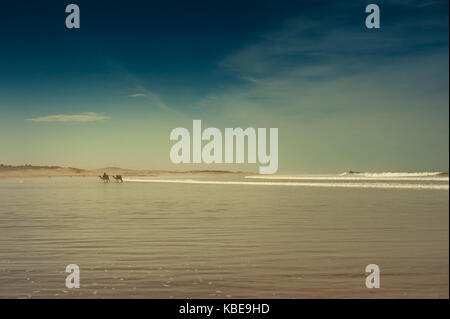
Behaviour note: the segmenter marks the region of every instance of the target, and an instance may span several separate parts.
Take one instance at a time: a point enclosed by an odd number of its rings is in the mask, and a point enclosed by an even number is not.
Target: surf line
[[[277,172],[278,168],[278,128],[270,128],[270,145],[269,152],[267,155],[266,134],[266,128],[259,128],[256,130],[250,127],[244,130],[241,128],[225,128],[224,145],[224,160],[222,154],[222,133],[219,129],[212,127],[206,128],[202,133],[201,120],[193,120],[192,149],[192,163],[201,163],[202,161],[207,164],[216,163],[234,163],[234,154],[236,159],[235,163],[244,163],[245,151],[245,138],[247,138],[247,143],[248,147],[247,152],[248,156],[247,163],[256,163],[256,158],[262,164],[267,164],[267,166],[259,166],[259,174],[273,174]],[[179,127],[171,130],[170,137],[170,141],[177,141],[172,147],[170,151],[170,158],[172,162],[176,164],[183,163],[191,163],[191,137],[190,132],[185,128]],[[202,150],[202,141],[210,141],[205,145]]]
[[[414,189],[421,190],[425,189],[432,190],[448,190],[450,186],[446,185],[414,184],[398,183],[343,183],[303,182],[259,182],[225,181],[206,181],[187,179],[124,179],[125,182],[150,183],[165,183],[188,184],[204,184],[227,185],[277,186],[293,186],[316,187],[328,187],[332,188],[336,187],[341,188],[365,188],[388,189]]]
[[[245,176],[245,178],[250,179],[276,180],[325,180],[334,181],[332,180],[341,181],[414,181],[427,181],[442,182],[449,181],[449,177],[369,177],[361,176],[363,177],[339,176],[266,176]]]

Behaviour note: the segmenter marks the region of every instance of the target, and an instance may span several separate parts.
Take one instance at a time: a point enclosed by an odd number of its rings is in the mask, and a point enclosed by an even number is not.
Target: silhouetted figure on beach
[[[123,182],[122,176],[120,175],[114,175],[113,178],[118,182]]]
[[[99,176],[100,179],[104,182],[109,182],[110,180],[108,175],[104,172],[103,176]]]

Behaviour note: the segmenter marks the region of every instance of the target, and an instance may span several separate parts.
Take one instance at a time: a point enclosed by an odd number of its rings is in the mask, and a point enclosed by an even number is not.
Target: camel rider
[[[105,173],[104,171],[103,178],[106,178],[107,176],[106,171]]]

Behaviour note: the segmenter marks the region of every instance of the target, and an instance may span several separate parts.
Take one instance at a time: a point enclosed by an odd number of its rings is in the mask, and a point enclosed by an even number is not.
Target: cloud
[[[344,8],[335,8],[333,16],[327,18],[326,24],[320,17],[304,15],[284,21],[280,28],[271,32],[261,35],[256,41],[231,55],[225,57],[218,65],[223,68],[241,76],[241,78],[255,82],[263,78],[277,78],[295,72],[305,80],[315,79],[320,80],[346,76],[358,72],[367,72],[368,67],[401,61],[406,57],[439,49],[448,50],[448,17],[434,12],[420,15],[419,9],[410,9],[414,14],[406,14],[395,19],[387,20],[378,32],[370,32],[362,25],[355,27],[355,14],[360,11],[346,5]],[[410,32],[419,28],[421,32]],[[300,71],[305,72],[301,76]],[[406,10],[408,6],[402,8]]]
[[[328,19],[315,19],[306,17],[292,18],[284,23],[277,29],[263,34],[251,43],[224,57],[218,66],[243,81],[211,93],[198,102],[197,116],[217,127],[278,127],[280,132],[279,149],[283,170],[296,171],[300,169],[322,171],[326,169],[339,171],[348,167],[359,167],[363,171],[389,168],[417,170],[428,167],[448,167],[448,140],[448,25],[443,14],[411,15],[382,22],[382,29],[376,32],[366,31],[362,19],[356,15],[347,19],[347,10],[336,9]],[[361,20],[361,25],[355,25],[355,19]],[[415,33],[410,30],[422,30]]]
[[[343,9],[336,9],[328,23],[336,27],[321,26],[315,19],[302,16],[284,21],[279,28],[263,34],[252,42],[224,58],[218,65],[241,80],[238,85],[231,85],[206,96],[197,102],[196,115],[233,123],[262,127],[275,125],[286,126],[289,122],[294,127],[302,124],[347,117],[348,120],[382,114],[386,118],[410,112],[421,112],[436,119],[448,113],[448,61],[448,32],[441,14],[436,15],[428,14],[417,20],[415,15],[394,21],[379,32],[368,32],[363,25],[356,27],[352,24],[345,23],[348,13]],[[419,25],[425,29],[421,34],[410,34],[410,30],[416,29]]]
[[[148,96],[146,94],[142,93],[135,93],[137,94],[132,94],[128,96],[130,97],[134,97],[132,98],[137,97],[143,97]]]
[[[94,112],[84,112],[86,113],[74,114],[60,114],[54,115],[44,116],[33,118],[28,118],[27,121],[40,122],[91,122],[96,121],[107,120],[111,119],[111,117],[103,115],[98,114]]]
[[[314,116],[332,116],[336,113],[382,110],[388,112],[402,108],[421,108],[425,105],[442,110],[442,101],[448,100],[448,18],[439,9],[429,8],[425,15],[420,9],[409,9],[414,13],[385,20],[383,28],[376,32],[368,31],[363,24],[357,25],[358,13],[362,10],[359,4],[350,7],[337,5],[331,10],[334,14],[326,20],[304,14],[284,21],[279,27],[256,38],[254,42],[227,56],[218,63],[220,67],[243,80],[239,85],[207,97],[199,103],[205,112],[226,112],[231,116],[242,119],[246,112],[251,120],[259,115],[272,121],[274,116],[285,116],[307,120]],[[397,5],[396,10],[400,11],[408,7]],[[421,28],[420,34],[410,32]],[[220,104],[220,110],[213,109]]]
[[[139,84],[139,80],[133,76],[129,74],[127,74],[129,78],[133,78],[132,79],[135,83],[136,89],[144,93],[135,93],[128,96],[133,98],[140,97],[146,97],[146,101],[150,103],[150,106],[154,106],[157,108],[166,112],[170,112],[171,114],[175,114],[182,117],[182,113],[181,113],[177,110],[171,107],[165,102],[162,100],[160,96],[152,91],[145,88],[141,85]]]

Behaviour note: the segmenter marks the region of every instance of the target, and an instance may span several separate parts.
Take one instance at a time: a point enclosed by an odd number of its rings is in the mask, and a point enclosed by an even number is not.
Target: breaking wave
[[[366,188],[389,189],[412,189],[445,190],[449,189],[449,184],[422,184],[400,183],[347,183],[341,182],[337,183],[329,182],[265,182],[235,181],[219,181],[203,180],[181,179],[124,179],[125,182],[150,183],[165,183],[188,184],[199,184],[232,185],[241,185],[264,186],[281,186],[314,187],[328,187],[351,188]]]
[[[423,176],[415,175],[383,175],[382,173],[369,175],[365,173],[360,174],[332,175],[314,175],[294,176],[272,175],[259,175],[247,176],[244,178],[251,179],[278,180],[324,180],[331,181],[329,180],[342,181],[400,181],[427,181],[442,182],[449,181],[449,177],[444,175],[427,175],[429,176],[421,175]]]
[[[374,172],[355,172],[349,171],[351,172],[346,172],[339,175],[342,176],[350,176],[373,177],[388,177],[392,178],[399,177],[433,177],[433,176],[437,177],[441,176],[442,177],[448,177],[448,173],[442,172],[416,172],[410,173],[412,172],[382,172],[378,173]]]

